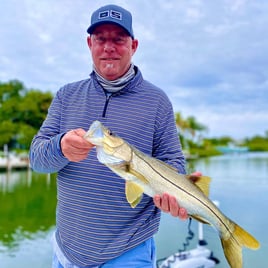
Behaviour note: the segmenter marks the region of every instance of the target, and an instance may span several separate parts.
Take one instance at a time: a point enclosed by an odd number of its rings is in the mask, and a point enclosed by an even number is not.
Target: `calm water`
[[[50,238],[54,228],[56,199],[55,176],[42,175],[25,171],[9,173],[0,173],[0,268],[23,268],[30,267],[41,268],[50,267],[52,252],[50,242]],[[268,267],[268,238],[266,230],[268,223],[267,211],[268,203],[268,153],[261,154],[249,154],[225,156],[199,160],[189,165],[191,170],[200,170],[204,174],[212,177],[211,190],[210,196],[212,200],[218,200],[222,211],[256,237],[261,242],[261,248],[257,251],[243,249],[244,268],[261,268]],[[164,213],[162,219],[160,229],[156,237],[158,258],[166,257],[182,248],[187,234],[188,221],[183,222]],[[214,256],[221,260],[217,268],[224,268],[228,267],[216,232],[210,226],[204,226],[204,235],[209,248],[213,249]],[[194,238],[190,243],[189,249],[195,248],[197,240],[197,225],[194,220],[191,227],[195,234]]]

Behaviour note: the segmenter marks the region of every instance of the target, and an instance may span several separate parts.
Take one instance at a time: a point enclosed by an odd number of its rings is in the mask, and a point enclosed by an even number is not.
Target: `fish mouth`
[[[91,125],[89,129],[83,137],[91,143],[97,146],[101,146],[103,141],[104,135],[104,131],[101,122],[97,121],[94,121]]]

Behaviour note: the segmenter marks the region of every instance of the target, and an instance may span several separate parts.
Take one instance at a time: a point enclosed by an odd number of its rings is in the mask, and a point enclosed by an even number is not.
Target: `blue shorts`
[[[142,243],[138,246],[133,249],[126,252],[120,256],[116,258],[111,260],[100,266],[96,266],[96,268],[127,268],[125,267],[132,268],[156,268],[156,256],[155,243],[153,238],[151,238],[146,241]],[[72,266],[65,267],[61,265],[56,255],[57,254],[54,254],[52,268],[69,268],[76,267],[71,265]]]

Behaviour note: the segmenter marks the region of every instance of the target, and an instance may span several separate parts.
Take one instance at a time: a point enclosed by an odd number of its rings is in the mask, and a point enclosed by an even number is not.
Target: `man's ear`
[[[134,55],[138,47],[138,40],[137,39],[133,39],[132,42],[132,55]]]
[[[87,43],[90,50],[91,50],[92,44],[91,36],[88,36],[87,39]]]

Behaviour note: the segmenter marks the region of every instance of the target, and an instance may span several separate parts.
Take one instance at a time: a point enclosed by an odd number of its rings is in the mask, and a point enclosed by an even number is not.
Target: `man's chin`
[[[117,69],[111,66],[107,66],[101,70],[102,72],[100,73],[105,79],[110,80],[114,80],[120,77],[121,76],[117,70]]]

